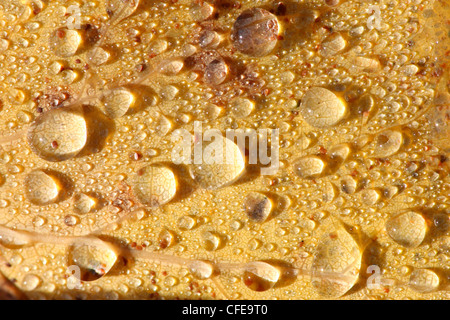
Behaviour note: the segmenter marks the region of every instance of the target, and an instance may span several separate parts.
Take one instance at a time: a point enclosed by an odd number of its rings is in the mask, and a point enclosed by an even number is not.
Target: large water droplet
[[[314,257],[311,270],[312,276],[312,284],[316,289],[320,295],[327,297],[339,297],[343,295],[354,286],[359,276],[362,255],[359,246],[353,238],[344,228],[339,222],[334,221],[323,226],[324,233],[319,241]]]
[[[426,234],[427,229],[427,225],[424,218],[421,214],[412,211],[408,211],[395,216],[391,218],[387,221],[385,226],[388,234],[393,240],[403,246],[408,247],[416,247],[420,245],[424,239]]]
[[[265,221],[269,216],[273,208],[273,204],[271,200],[265,195],[261,193],[257,192],[250,192],[244,200],[244,210],[250,220],[256,222],[261,223]]]
[[[324,173],[326,166],[326,164],[324,160],[317,156],[305,156],[295,161],[293,167],[294,171],[300,178],[309,179],[320,177]]]
[[[189,216],[181,216],[177,221],[177,226],[180,230],[184,231],[191,230],[197,225],[197,221],[195,217]]]
[[[81,109],[73,108],[60,108],[47,111],[35,119],[28,132],[28,142],[32,151],[42,158],[48,161],[60,161],[69,159],[76,156],[82,150],[86,144],[88,131],[86,121]]]
[[[195,143],[202,148],[203,159],[201,164],[193,164],[191,167],[191,174],[196,182],[203,188],[213,190],[230,184],[237,180],[245,170],[245,160],[238,146],[230,140],[224,137],[219,137],[211,143],[208,143],[200,141]],[[196,149],[194,146],[194,153]]]
[[[142,203],[154,207],[160,206],[168,202],[174,198],[177,188],[177,182],[173,171],[167,167],[162,165],[150,165],[140,169],[137,173],[134,183],[133,188],[135,194]]]
[[[26,177],[24,183],[25,193],[29,201],[35,204],[40,205],[45,205],[57,202],[59,199],[60,191],[62,187],[60,181],[54,176],[42,170],[36,170],[29,173]]]
[[[268,263],[260,261],[256,261],[254,262],[250,262],[245,264],[244,268],[244,272],[243,279],[245,285],[252,290],[257,291],[265,291],[273,288],[280,278],[281,272],[279,268],[275,267]]]
[[[92,281],[97,279],[108,273],[117,261],[118,255],[117,249],[111,245],[96,238],[92,238],[90,243],[74,243],[70,248],[68,264],[78,266],[80,269],[80,280],[87,281]]]
[[[417,292],[424,293],[431,292],[437,290],[440,284],[440,279],[438,275],[434,271],[427,269],[416,269],[411,273],[408,285],[412,289]]]
[[[320,128],[329,127],[335,125],[343,119],[346,115],[347,109],[343,101],[332,92],[324,88],[318,87],[313,87],[307,91],[303,97],[300,110],[302,116],[305,121],[312,126]]]
[[[241,13],[235,22],[233,26],[231,38],[234,47],[242,53],[252,56],[263,56],[269,54],[275,47],[277,43],[279,31],[279,25],[276,16],[266,10],[259,8],[252,8]]]
[[[380,157],[387,157],[392,155],[396,153],[400,148],[403,142],[403,137],[401,132],[396,130],[388,130],[379,134],[376,139],[375,152],[375,156]]]
[[[70,57],[76,54],[77,51],[81,44],[82,40],[82,36],[79,30],[70,29],[64,28],[59,28],[50,35],[50,47],[54,52],[57,55],[61,57]]]
[[[104,106],[104,110],[106,115],[112,119],[120,117],[126,114],[131,107],[132,107],[136,100],[136,98],[130,90],[126,88],[118,88],[106,91],[103,95],[101,99]]]

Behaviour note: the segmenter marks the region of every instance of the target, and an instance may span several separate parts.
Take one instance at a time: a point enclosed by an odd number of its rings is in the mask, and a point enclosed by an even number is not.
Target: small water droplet
[[[64,221],[65,225],[70,226],[74,226],[79,223],[79,218],[73,215],[67,215],[64,217]]]
[[[403,142],[403,136],[401,132],[396,130],[388,130],[379,134],[376,139],[375,152],[375,157],[387,157],[392,155],[398,152]]]
[[[265,195],[261,193],[257,192],[250,192],[246,197],[244,201],[244,210],[250,220],[256,222],[261,223],[267,220],[273,208],[273,204],[271,200]]]
[[[80,193],[74,196],[74,211],[81,214],[85,214],[91,212],[96,207],[97,203],[97,199],[88,195],[83,193]]]
[[[182,69],[184,65],[183,61],[175,59],[176,60],[167,60],[162,62],[159,66],[159,70],[162,74],[166,75],[171,76],[177,75]]]
[[[158,238],[159,247],[162,249],[164,249],[172,246],[176,243],[177,237],[175,233],[169,230],[165,229],[164,229],[159,233]]]
[[[320,48],[320,52],[323,56],[328,57],[335,55],[343,50],[346,46],[346,42],[342,35],[338,32],[334,33],[333,33],[326,38],[322,42]]]
[[[24,182],[25,192],[28,199],[31,202],[38,205],[45,205],[57,202],[59,198],[61,187],[60,181],[55,177],[41,170],[36,170],[29,173],[26,177]]]
[[[326,164],[324,160],[317,156],[307,156],[300,158],[294,162],[293,168],[295,173],[301,178],[308,179],[319,177],[325,172]]]
[[[189,270],[195,278],[202,280],[210,278],[213,275],[214,271],[214,267],[211,263],[203,261],[195,261],[191,263],[190,263],[188,267]]]
[[[164,279],[164,285],[168,287],[172,287],[176,286],[179,282],[178,279],[172,276],[169,276]]]
[[[217,32],[210,30],[204,30],[200,35],[199,39],[199,43],[200,47],[214,49],[218,47],[221,41],[221,37]]]
[[[195,217],[189,216],[183,216],[179,218],[177,222],[177,226],[179,229],[184,231],[191,230],[197,225],[197,221]]]
[[[227,65],[225,61],[221,58],[217,58],[210,62],[206,67],[204,76],[205,82],[209,85],[215,86],[218,85],[222,84],[226,80],[229,70]]]
[[[268,263],[260,261],[256,261],[254,262],[250,262],[245,264],[244,268],[244,272],[243,279],[245,285],[250,289],[254,291],[265,291],[273,288],[280,278],[282,272],[277,268]]]
[[[240,97],[233,99],[231,103],[231,111],[235,117],[240,118],[244,118],[251,114],[251,113],[254,109],[255,105],[251,100],[245,98],[241,98]]]
[[[218,249],[222,244],[222,240],[220,235],[214,232],[209,231],[205,231],[202,235],[203,246],[205,250],[210,251],[214,251]]]
[[[24,290],[29,291],[35,290],[39,285],[41,283],[41,279],[37,276],[32,274],[28,274],[23,278],[22,285],[24,289]]]

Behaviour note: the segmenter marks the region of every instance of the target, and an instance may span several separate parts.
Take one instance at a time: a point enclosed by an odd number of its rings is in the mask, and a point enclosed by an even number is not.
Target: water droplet
[[[243,279],[245,285],[250,289],[254,291],[265,291],[273,288],[280,278],[282,272],[277,268],[268,263],[260,261],[256,261],[254,262],[250,262],[245,264],[244,268],[244,272]]]
[[[32,274],[28,274],[23,278],[22,283],[23,289],[27,291],[31,291],[36,289],[39,285],[41,283],[41,279],[37,276]]]
[[[365,204],[366,204],[370,206],[376,204],[380,199],[380,192],[374,189],[368,189],[363,191],[362,190],[361,199]]]
[[[199,43],[200,47],[214,49],[218,47],[221,41],[221,37],[217,32],[210,30],[205,30],[200,34]]]
[[[59,199],[61,187],[60,181],[53,175],[49,174],[42,170],[34,170],[27,175],[24,182],[25,193],[29,201],[35,204],[40,205],[45,205],[57,202]]]
[[[214,232],[209,231],[205,231],[202,235],[203,246],[205,250],[210,251],[214,251],[218,249],[222,244],[222,240],[220,235]]]
[[[202,150],[203,160],[201,164],[193,164],[191,167],[191,174],[195,180],[202,188],[212,190],[220,188],[230,184],[237,180],[243,173],[245,168],[245,160],[238,146],[230,140],[224,137],[217,137],[212,143],[208,143],[201,141],[195,143],[202,144]],[[194,151],[197,149],[194,145]]]
[[[58,56],[67,58],[75,55],[82,42],[82,37],[80,31],[78,30],[63,28],[59,28],[50,35],[50,47],[54,52]]]
[[[189,216],[183,216],[179,218],[177,222],[177,226],[179,229],[184,231],[191,230],[197,225],[197,221],[195,217]]]
[[[340,180],[341,190],[344,192],[348,194],[352,194],[356,192],[357,186],[357,181],[351,176],[349,175],[344,177]]]
[[[379,134],[376,139],[375,152],[375,157],[387,157],[392,155],[396,153],[400,148],[403,142],[403,137],[401,132],[396,130],[388,130]]]
[[[120,117],[125,115],[128,111],[132,107],[136,100],[136,98],[131,91],[126,88],[117,88],[112,90],[106,91],[103,95],[101,100],[104,106],[104,110],[106,115],[112,119]]]
[[[358,279],[361,266],[361,251],[358,245],[353,238],[344,228],[340,222],[332,221],[332,223],[324,224],[323,226],[324,233],[320,239],[314,256],[311,270],[312,274],[312,284],[320,295],[327,297],[339,297],[343,295],[352,288]]]
[[[75,157],[84,147],[87,141],[87,135],[88,131],[86,121],[81,110],[73,108],[60,108],[47,111],[35,119],[28,132],[28,142],[32,151],[45,160],[50,161],[63,161]]]
[[[411,273],[410,278],[408,283],[410,288],[417,292],[424,293],[431,292],[437,290],[440,284],[440,278],[436,273],[431,270],[427,269],[416,269]]]
[[[162,250],[163,249],[173,246],[176,243],[177,237],[175,233],[169,230],[165,229],[164,229],[159,233],[158,238],[159,246]]]
[[[179,60],[167,60],[160,63],[159,68],[160,72],[165,75],[172,76],[177,75],[182,69],[184,65],[183,61]]]
[[[106,4],[106,10],[108,14],[109,15],[110,15],[114,22],[117,23],[124,19],[128,17],[135,12],[138,6],[139,6],[140,0],[125,0],[127,1],[119,0],[108,0]]]
[[[70,226],[74,226],[79,223],[79,218],[73,215],[67,215],[64,217],[64,221],[65,225]]]
[[[261,193],[257,192],[250,192],[246,197],[244,201],[244,210],[250,220],[256,222],[261,223],[265,221],[269,216],[273,208],[273,204],[271,200],[265,195]]]
[[[166,85],[168,86],[164,86],[159,93],[162,98],[168,100],[174,100],[177,95],[179,91],[180,90],[176,87],[172,85]]]
[[[231,111],[235,117],[240,118],[244,118],[251,114],[251,113],[254,109],[255,105],[251,100],[245,98],[241,98],[240,97],[233,99],[231,103]]]
[[[31,243],[31,241],[27,233],[23,232],[16,231],[2,226],[0,226],[0,243],[4,246],[10,248],[17,248]]]
[[[394,241],[405,247],[416,247],[420,245],[424,239],[426,234],[427,229],[427,225],[425,220],[421,214],[411,211],[401,213],[395,216],[390,218],[386,223],[385,227],[388,234]]]
[[[343,50],[346,46],[346,42],[342,35],[340,33],[336,32],[337,33],[333,33],[326,38],[324,40],[321,45],[320,50],[320,52],[323,56],[328,57],[335,55]]]
[[[323,159],[317,156],[306,156],[301,158],[300,158],[294,162],[293,168],[295,173],[301,178],[308,179],[312,179],[321,176],[325,172],[326,164]]]
[[[303,118],[309,125],[320,128],[326,128],[335,125],[339,122],[346,116],[347,110],[345,105],[341,99],[337,97],[334,93],[326,89],[318,87],[313,87],[307,91],[303,97],[300,109],[300,112]]]
[[[88,195],[83,193],[80,193],[74,196],[74,211],[81,214],[86,214],[92,211],[96,207],[97,203],[97,199],[94,198]]]
[[[164,285],[168,287],[173,287],[177,285],[178,283],[178,279],[172,276],[169,276],[164,279]]]
[[[211,263],[203,261],[195,261],[191,263],[190,263],[188,267],[189,271],[191,272],[194,277],[201,280],[210,278],[213,275],[214,271],[214,267]]]
[[[230,229],[234,231],[236,231],[240,230],[243,226],[242,222],[238,220],[232,220],[230,223]]]
[[[219,59],[215,59],[209,63],[206,67],[204,77],[206,83],[213,86],[222,84],[226,80],[228,73],[228,67],[226,63],[222,58],[217,58]]]
[[[367,72],[374,72],[378,71],[381,67],[380,61],[376,58],[372,58],[360,56],[356,56],[358,57],[354,57],[351,61],[356,68],[362,71]]]
[[[108,62],[108,59],[109,61],[111,57],[111,53],[104,49],[100,47],[97,47],[92,53],[92,54],[88,59],[91,64],[98,66],[102,65]]]
[[[198,21],[202,21],[207,19],[211,17],[215,11],[215,7],[210,4],[202,1],[203,2],[193,2],[190,9],[191,14],[194,20]]]
[[[259,8],[252,8],[241,13],[235,22],[233,26],[231,38],[234,47],[242,53],[252,56],[263,56],[269,54],[275,47],[277,43],[279,31],[279,25],[276,16],[266,10]]]
[[[111,245],[96,238],[92,238],[90,243],[76,243],[71,246],[69,254],[69,265],[75,265],[79,267],[81,272],[80,280],[87,281],[92,281],[97,279],[108,273],[117,261],[118,255],[116,248]]]
[[[154,207],[160,206],[168,202],[174,198],[177,190],[177,182],[174,173],[168,167],[160,165],[149,165],[138,170],[133,187],[133,190],[138,199],[144,204]]]

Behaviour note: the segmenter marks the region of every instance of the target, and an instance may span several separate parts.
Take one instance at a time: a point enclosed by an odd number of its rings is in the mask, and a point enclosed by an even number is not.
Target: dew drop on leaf
[[[419,213],[411,211],[401,213],[392,217],[387,221],[385,226],[388,234],[394,241],[405,247],[416,247],[420,245],[423,241],[425,237],[427,229],[427,225],[425,220],[423,216]]]
[[[174,198],[177,190],[177,183],[175,175],[171,169],[162,165],[149,165],[138,170],[133,186],[133,190],[139,201],[152,207],[158,207],[168,202]]]
[[[358,245],[351,235],[346,231],[340,222],[328,223],[329,228],[324,228],[325,232],[320,239],[315,252],[311,269],[312,279],[312,284],[319,294],[324,297],[335,298],[342,296],[354,286],[359,276],[362,254]]]
[[[35,119],[30,128],[27,136],[29,145],[32,151],[45,160],[50,161],[63,161],[74,157],[86,146],[88,130],[86,121],[82,110],[77,108],[59,108],[47,111]]]

